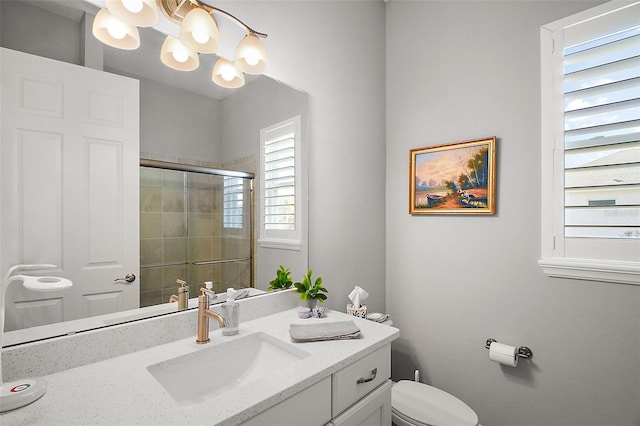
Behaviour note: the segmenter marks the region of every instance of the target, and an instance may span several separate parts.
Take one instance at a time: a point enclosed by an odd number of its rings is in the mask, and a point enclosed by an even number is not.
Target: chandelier
[[[97,14],[94,20],[92,31],[95,37],[103,43],[119,49],[134,50],[140,46],[138,27],[150,27],[157,23],[159,10],[171,21],[180,26],[179,37],[167,36],[162,46],[160,54],[161,61],[168,67],[181,71],[191,71],[199,67],[199,53],[209,54],[217,52],[220,42],[220,34],[213,15],[224,16],[242,27],[247,33],[237,46],[233,60],[220,57],[213,66],[212,81],[217,85],[228,88],[241,87],[244,83],[244,74],[262,74],[268,70],[268,56],[260,38],[266,38],[267,34],[256,31],[228,12],[208,4],[201,0],[106,0],[105,5]]]

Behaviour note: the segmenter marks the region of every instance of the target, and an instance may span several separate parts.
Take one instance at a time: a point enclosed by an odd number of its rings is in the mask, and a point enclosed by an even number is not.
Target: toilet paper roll
[[[513,367],[517,366],[518,360],[517,352],[517,348],[513,346],[503,344],[496,342],[491,342],[489,350],[489,356],[490,360],[497,362],[501,364]]]

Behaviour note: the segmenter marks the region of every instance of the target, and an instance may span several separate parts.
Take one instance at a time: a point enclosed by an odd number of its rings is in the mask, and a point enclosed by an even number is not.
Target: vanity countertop
[[[237,425],[267,409],[396,339],[400,333],[396,328],[329,310],[325,319],[297,319],[296,309],[292,309],[242,323],[238,336],[222,336],[221,330],[210,331],[211,342],[206,345],[195,344],[195,336],[132,353],[45,376],[48,386],[46,394],[36,402],[16,410],[0,414],[0,423],[7,425],[29,424],[36,425],[176,425],[180,424],[199,425]],[[306,324],[323,322],[344,321],[352,318],[361,330],[361,339],[302,343],[294,345],[310,353],[302,368],[286,369],[268,380],[260,380],[215,396],[202,404],[186,407],[178,405],[147,370],[147,366],[197,351],[228,339],[238,338],[256,332],[263,332],[290,344],[289,327],[292,323]],[[215,359],[211,359],[211,369],[223,369],[224,365],[217,365]]]

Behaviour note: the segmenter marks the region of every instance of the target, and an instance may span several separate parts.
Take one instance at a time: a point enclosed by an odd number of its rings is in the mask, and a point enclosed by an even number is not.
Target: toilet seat
[[[418,421],[414,419],[408,417],[398,411],[392,407],[392,425],[395,426],[405,425],[418,426],[433,426]]]
[[[456,397],[441,390],[415,381],[401,380],[392,387],[392,410],[398,416],[418,425],[457,426],[478,426],[478,418],[475,412],[467,405]]]

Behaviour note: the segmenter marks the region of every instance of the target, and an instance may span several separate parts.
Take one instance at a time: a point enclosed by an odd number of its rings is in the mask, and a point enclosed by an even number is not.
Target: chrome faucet
[[[209,333],[209,318],[216,319],[221,329],[226,325],[223,317],[209,309],[210,305],[210,296],[215,296],[215,292],[206,288],[200,288],[201,294],[198,298],[198,313],[197,336],[196,343],[203,344],[210,342]]]

